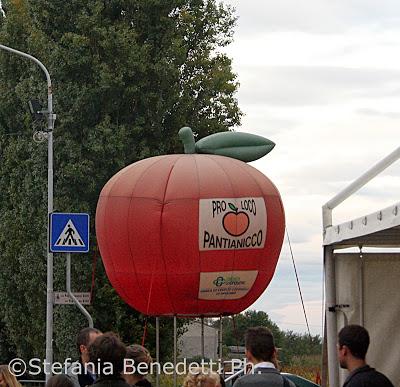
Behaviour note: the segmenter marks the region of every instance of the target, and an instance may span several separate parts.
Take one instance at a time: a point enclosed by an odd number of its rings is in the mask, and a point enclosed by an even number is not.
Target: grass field
[[[318,378],[321,374],[321,359],[320,355],[315,355],[311,356],[307,356],[295,357],[292,360],[290,365],[284,366],[281,367],[281,371],[297,375],[312,381],[316,383],[318,382]]]
[[[313,382],[318,384],[318,378],[321,373],[320,367],[321,363],[321,359],[320,355],[305,355],[299,356],[292,357],[290,364],[285,365],[281,363],[280,368],[281,372],[289,373],[300,376]],[[160,375],[160,387],[173,387],[173,375]],[[185,376],[181,375],[177,375],[177,386],[182,386]],[[155,375],[151,376],[149,375],[148,379],[155,385]]]
[[[307,367],[294,366],[290,366],[280,370],[283,372],[294,374],[300,376],[313,382],[318,384],[318,377],[319,377],[321,373],[319,368]]]
[[[282,368],[281,371],[297,375],[309,380],[315,383],[318,381],[317,379],[320,374],[320,370],[319,367],[305,366],[306,367],[296,366],[290,366]],[[160,386],[164,387],[173,387],[173,375],[160,375]],[[177,386],[181,386],[183,384],[184,376],[177,376]],[[155,377],[148,379],[155,383]]]

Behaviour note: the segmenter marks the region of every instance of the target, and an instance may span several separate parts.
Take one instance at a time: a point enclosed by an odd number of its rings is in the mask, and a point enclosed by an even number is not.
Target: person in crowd
[[[186,377],[183,384],[183,387],[221,387],[220,380],[220,376],[216,373],[210,370],[200,367],[192,369],[190,373]]]
[[[132,387],[122,378],[122,373],[124,369],[124,363],[126,356],[126,347],[114,333],[109,332],[97,337],[93,343],[89,347],[89,359],[96,367],[96,372],[97,378],[93,385],[95,387]]]
[[[54,375],[51,377],[49,379],[46,384],[46,387],[74,387],[74,384],[70,377],[66,376],[68,375],[59,374],[58,375]]]
[[[79,355],[78,361],[74,362],[67,370],[67,374],[73,383],[75,387],[84,387],[93,384],[96,378],[94,371],[90,369],[88,348],[92,342],[93,343],[96,338],[102,334],[98,329],[94,328],[83,328],[78,334],[76,342],[77,346],[77,350]]]
[[[233,387],[262,387],[267,385],[270,387],[295,387],[294,383],[283,376],[280,373],[276,368],[277,364],[277,351],[274,343],[274,339],[271,331],[265,327],[255,327],[247,329],[245,336],[245,353],[247,359],[253,366],[249,374],[243,376],[236,380]]]
[[[17,380],[14,374],[11,373],[9,369],[8,365],[0,365],[0,387],[21,387],[21,385]]]
[[[152,361],[149,351],[144,347],[140,345],[135,344],[127,347],[126,364],[126,372],[124,376],[125,381],[132,386],[137,386],[152,387],[151,383],[147,380],[145,376],[147,373]],[[133,366],[135,368],[129,367],[132,363],[129,361],[133,361]]]
[[[392,383],[386,376],[372,368],[366,363],[366,356],[370,342],[369,332],[364,327],[357,325],[347,325],[338,333],[338,344],[337,348],[338,358],[341,367],[347,369],[350,373],[344,383],[343,387],[393,387]]]

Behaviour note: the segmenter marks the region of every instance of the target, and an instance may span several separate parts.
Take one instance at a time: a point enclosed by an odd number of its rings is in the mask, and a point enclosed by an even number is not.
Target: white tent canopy
[[[365,326],[370,333],[371,343],[367,358],[369,364],[386,374],[395,385],[400,385],[400,368],[398,364],[400,357],[400,329],[398,329],[400,314],[399,282],[400,278],[400,253],[387,252],[389,248],[400,248],[400,203],[394,205],[371,214],[337,225],[332,225],[332,210],[394,162],[400,158],[400,147],[399,147],[323,206],[323,234],[326,299],[325,305],[326,327],[325,332],[327,348],[329,383],[330,387],[338,387],[343,384],[346,373],[340,372],[336,354],[337,333],[346,324],[357,324]],[[344,253],[339,250],[351,247],[360,247],[360,253]],[[362,252],[363,247],[377,247],[377,251],[373,253]]]
[[[382,247],[386,248],[395,247],[400,247],[400,203],[373,213],[335,226],[328,227],[325,231],[323,244],[338,249],[357,246],[372,247]]]

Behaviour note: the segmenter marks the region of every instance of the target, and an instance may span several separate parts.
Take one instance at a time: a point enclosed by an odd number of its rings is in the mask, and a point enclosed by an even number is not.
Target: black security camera
[[[30,111],[35,120],[38,120],[43,118],[44,116],[40,102],[37,100],[30,100],[28,103]]]

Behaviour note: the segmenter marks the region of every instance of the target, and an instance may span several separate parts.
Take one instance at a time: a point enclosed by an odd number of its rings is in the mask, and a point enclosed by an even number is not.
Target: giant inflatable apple
[[[96,230],[99,247],[109,280],[121,297],[132,307],[145,314],[160,316],[172,315],[185,316],[215,316],[238,313],[250,306],[265,290],[274,273],[282,245],[284,232],[284,212],[279,192],[267,177],[241,160],[249,161],[268,153],[275,144],[261,137],[242,133],[227,132],[209,136],[195,144],[190,128],[184,128],[179,132],[185,143],[185,154],[165,155],[142,160],[126,167],[110,179],[101,192],[96,212]]]

